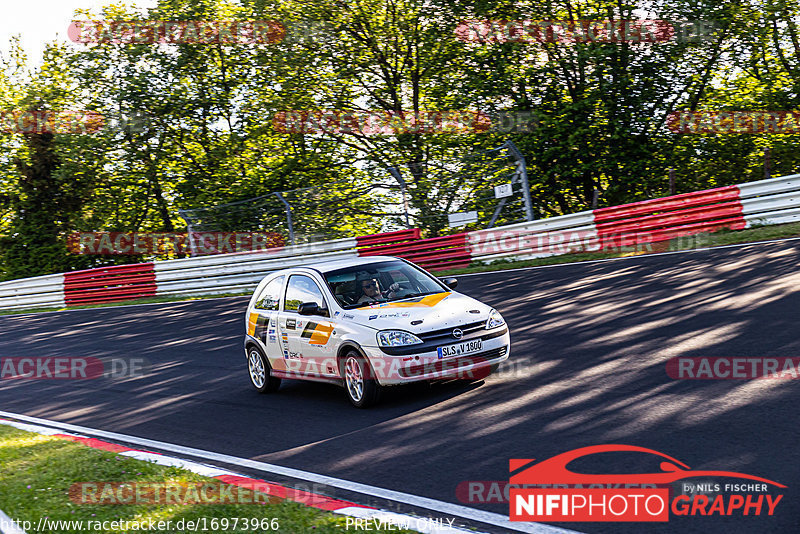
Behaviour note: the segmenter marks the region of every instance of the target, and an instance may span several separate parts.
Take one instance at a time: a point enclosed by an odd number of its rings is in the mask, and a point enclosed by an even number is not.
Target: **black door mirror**
[[[314,302],[309,302],[305,303],[301,303],[298,308],[298,314],[308,316],[316,315],[327,316],[327,313],[325,309],[320,309],[318,304]]]
[[[458,284],[458,280],[455,278],[446,278],[442,280],[444,284],[448,287],[452,289],[456,288]]]

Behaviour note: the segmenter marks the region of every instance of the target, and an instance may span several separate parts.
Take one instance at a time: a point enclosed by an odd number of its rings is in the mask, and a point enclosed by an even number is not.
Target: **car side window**
[[[327,309],[326,303],[321,291],[314,280],[307,276],[303,275],[292,275],[289,279],[286,291],[284,306],[284,311],[297,311],[301,303],[313,302],[317,304],[320,309]]]
[[[284,278],[283,276],[279,276],[267,284],[255,305],[256,308],[264,310],[278,310],[280,299],[280,293]]]

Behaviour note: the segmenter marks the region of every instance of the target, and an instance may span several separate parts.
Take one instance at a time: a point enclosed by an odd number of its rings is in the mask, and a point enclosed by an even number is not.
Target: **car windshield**
[[[327,284],[340,305],[346,308],[355,308],[372,304],[405,299],[449,291],[446,287],[433,277],[409,264],[402,261],[393,260],[349,267],[329,272],[324,274]]]

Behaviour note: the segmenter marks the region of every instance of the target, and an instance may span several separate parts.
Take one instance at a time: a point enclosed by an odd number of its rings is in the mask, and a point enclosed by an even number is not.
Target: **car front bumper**
[[[427,347],[422,352],[410,354],[392,355],[377,347],[362,347],[368,358],[375,377],[381,385],[394,385],[422,381],[448,379],[476,380],[486,376],[487,369],[508,359],[510,352],[510,336],[506,328],[504,333],[500,334],[489,332],[485,337],[480,351],[468,354],[439,358],[436,348]]]

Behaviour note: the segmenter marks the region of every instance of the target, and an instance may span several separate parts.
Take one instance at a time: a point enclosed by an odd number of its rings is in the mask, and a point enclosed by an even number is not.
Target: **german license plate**
[[[480,351],[482,347],[482,339],[476,339],[474,340],[466,341],[456,344],[438,348],[437,350],[439,359],[449,357],[475,353]]]

